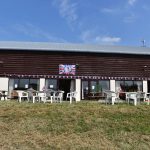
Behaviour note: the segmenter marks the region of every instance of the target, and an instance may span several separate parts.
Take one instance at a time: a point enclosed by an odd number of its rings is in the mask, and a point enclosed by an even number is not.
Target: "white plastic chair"
[[[0,90],[0,99],[3,100],[2,97],[3,99],[3,94]]]
[[[45,92],[40,92],[38,93],[39,101],[43,101],[45,104],[46,101],[46,97],[47,99],[46,94]]]
[[[46,101],[44,102],[49,102],[53,103],[53,102],[55,99],[55,93],[57,92],[53,91],[48,91],[50,92],[46,92]]]
[[[67,93],[66,101],[68,99],[70,99],[70,104],[71,104],[73,99],[76,101],[77,92],[76,91],[74,92]]]
[[[63,97],[64,91],[58,91],[57,93],[56,91],[54,98],[53,99],[57,102],[58,102],[62,103],[63,99]]]
[[[40,97],[39,97],[37,92],[28,92],[29,96],[29,98],[28,102],[31,98],[32,100],[32,102],[35,103],[35,101],[40,101]]]
[[[8,94],[8,92],[6,91],[0,91],[0,99],[3,100],[7,100]]]
[[[28,96],[28,92],[22,91],[17,91],[18,95],[19,102],[21,103],[22,98],[27,99],[29,102]]]
[[[148,103],[146,104],[149,105],[150,103],[150,93],[145,93],[144,102]]]
[[[136,106],[137,104],[138,94],[136,92],[132,92],[130,93],[129,91],[128,95],[129,103],[131,99],[132,100],[133,100],[134,105]]]
[[[129,99],[130,95],[129,97],[129,92],[127,92],[125,93],[126,97],[126,100],[129,105]]]
[[[119,98],[117,94],[118,93],[116,93],[112,91],[107,91],[103,92],[106,94],[106,105],[108,101],[110,103],[113,105],[114,105],[115,101]]]

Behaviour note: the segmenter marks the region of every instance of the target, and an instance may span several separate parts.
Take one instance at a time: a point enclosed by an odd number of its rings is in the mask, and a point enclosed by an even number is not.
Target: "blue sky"
[[[77,43],[96,44],[100,44],[109,45],[107,44],[118,45],[141,46],[141,40],[145,40],[147,46],[150,46],[150,0],[0,0],[0,41],[24,41],[47,42],[54,42]]]

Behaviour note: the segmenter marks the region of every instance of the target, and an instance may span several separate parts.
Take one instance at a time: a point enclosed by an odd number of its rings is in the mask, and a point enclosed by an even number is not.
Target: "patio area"
[[[59,91],[50,90],[50,89],[42,91],[37,91],[31,88],[30,88],[26,90],[13,90],[11,93],[11,98],[8,94],[7,96],[8,91],[2,91],[0,92],[0,96],[1,100],[10,101],[13,99],[21,103],[21,102],[25,101],[35,103],[48,103],[46,102],[53,103],[60,103],[69,101],[70,105],[73,102],[77,102],[86,101],[84,100],[78,101],[76,96],[77,94],[77,92],[75,91],[67,93],[66,97],[64,97],[64,91],[58,90]],[[136,106],[136,105],[145,104],[149,105],[150,103],[150,93],[140,92],[115,92],[107,90],[102,93],[93,92],[89,94],[89,96],[87,100],[92,101],[96,101],[96,102],[108,104],[113,105],[123,103],[130,104]]]

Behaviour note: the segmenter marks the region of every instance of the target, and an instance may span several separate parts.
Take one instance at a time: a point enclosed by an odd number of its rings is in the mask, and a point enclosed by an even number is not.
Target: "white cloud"
[[[121,40],[121,38],[119,37],[114,37],[101,35],[97,35],[96,32],[97,31],[91,30],[87,30],[83,32],[82,32],[81,36],[81,40],[85,43],[91,43],[104,44],[108,44],[112,45],[120,42]]]
[[[132,6],[135,4],[137,0],[128,0],[128,4]]]
[[[66,42],[62,39],[61,38],[57,38],[53,36],[49,33],[34,25],[30,23],[26,23],[22,24],[17,24],[12,27],[20,34],[23,34],[29,37],[35,38],[36,39],[40,39],[42,38],[48,41],[53,42]]]
[[[106,13],[113,13],[115,11],[113,9],[107,8],[103,8],[102,7],[101,12]]]
[[[93,40],[92,38],[94,33],[93,30],[85,30],[87,31],[83,31],[81,34],[81,40],[86,43],[87,43]]]
[[[134,14],[131,14],[131,15],[124,18],[123,21],[126,23],[133,23],[137,18],[138,17]]]
[[[59,10],[59,12],[61,16],[62,17],[66,19],[69,24],[70,22],[70,24],[75,22],[78,18],[78,16],[76,12],[77,8],[77,3],[70,2],[72,1],[70,0],[54,0],[55,7],[56,6],[57,6]]]
[[[97,39],[95,40],[100,42],[112,44],[117,43],[121,41],[121,38],[119,37],[112,37],[106,36],[102,37],[98,36],[95,38]]]
[[[119,13],[120,11],[120,9],[116,8],[112,9],[114,8],[102,8],[101,11],[102,13],[106,13],[110,14]]]

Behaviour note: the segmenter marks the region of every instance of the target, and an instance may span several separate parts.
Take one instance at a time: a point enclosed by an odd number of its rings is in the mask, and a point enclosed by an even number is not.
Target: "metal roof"
[[[102,45],[94,44],[96,45],[79,44],[61,43],[57,43],[39,42],[10,42],[0,41],[0,50],[24,50],[47,51],[54,51],[71,52],[79,52],[96,53],[109,53],[124,54],[128,54],[145,55],[150,55],[150,48],[146,47],[138,47],[124,46],[106,45]]]

